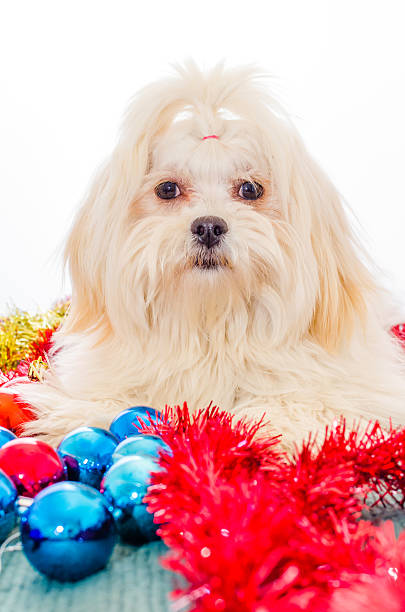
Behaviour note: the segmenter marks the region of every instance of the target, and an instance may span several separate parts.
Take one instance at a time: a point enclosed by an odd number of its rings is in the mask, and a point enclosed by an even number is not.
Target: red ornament
[[[63,463],[54,449],[49,445],[42,441],[29,438],[19,438],[11,441],[5,444],[0,450],[0,467],[12,480],[16,486],[19,494],[29,497],[33,497],[41,490],[51,484],[61,481],[66,480]]]
[[[18,398],[17,394],[4,392],[0,391],[0,425],[11,430],[18,435],[21,433],[23,423],[34,419],[35,417],[31,410],[29,405],[24,403],[20,400]]]

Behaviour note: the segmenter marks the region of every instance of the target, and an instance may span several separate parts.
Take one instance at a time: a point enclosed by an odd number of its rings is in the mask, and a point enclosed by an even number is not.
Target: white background
[[[312,153],[331,176],[361,222],[363,238],[401,301],[405,303],[405,198],[404,194],[405,170],[405,14],[403,1],[313,0],[154,1],[53,0],[11,1],[1,4],[0,19],[0,314],[12,303],[28,309],[45,308],[70,290],[69,281],[62,287],[60,247],[93,172],[112,147],[122,112],[132,94],[140,87],[170,70],[169,64],[191,56],[205,68],[224,58],[231,64],[255,62],[275,76],[276,92],[293,115]]]

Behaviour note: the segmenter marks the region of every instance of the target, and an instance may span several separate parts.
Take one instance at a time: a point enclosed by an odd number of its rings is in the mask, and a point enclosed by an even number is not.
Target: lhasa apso
[[[262,76],[250,68],[228,69],[220,65],[205,74],[190,62],[177,69],[176,75],[145,87],[130,103],[115,150],[99,171],[75,220],[65,247],[73,286],[71,308],[56,338],[45,381],[17,386],[19,395],[34,407],[38,418],[26,427],[27,434],[39,434],[52,443],[58,442],[65,433],[82,424],[106,427],[121,409],[140,404],[159,409],[186,401],[193,410],[213,403],[241,417],[258,418],[265,414],[273,432],[282,434],[285,449],[343,415],[351,422],[379,418],[383,424],[405,422],[405,378],[402,351],[390,334],[385,294],[377,285],[347,219],[337,190],[307,151],[288,115],[264,89]]]

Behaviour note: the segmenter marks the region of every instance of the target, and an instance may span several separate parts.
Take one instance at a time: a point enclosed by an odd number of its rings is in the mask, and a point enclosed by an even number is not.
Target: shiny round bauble
[[[140,433],[139,429],[142,427],[143,423],[148,424],[152,421],[156,421],[160,414],[160,412],[152,408],[143,406],[136,406],[127,409],[120,413],[112,422],[110,426],[110,431],[121,441],[129,437],[139,435]]]
[[[137,455],[144,455],[149,456],[155,459],[158,459],[161,452],[165,452],[172,455],[172,452],[170,448],[159,436],[151,434],[144,434],[128,438],[119,443],[113,454],[112,458],[114,463],[126,456]]]
[[[5,427],[0,426],[0,449],[5,444],[10,441],[16,438],[15,434],[10,431],[10,430],[5,428]]]
[[[33,413],[30,409],[30,405],[23,403],[16,393],[12,393],[0,390],[0,426],[14,431],[21,432],[24,423],[35,418]],[[18,377],[12,380],[14,388],[19,385],[21,380],[26,380],[25,377]]]
[[[34,497],[39,491],[52,484],[62,481],[66,479],[63,462],[53,448],[45,442],[32,438],[17,438],[6,443],[0,450],[0,467],[11,479],[17,488],[18,494],[28,497]]]
[[[35,569],[49,577],[61,581],[75,581],[90,575],[103,568],[108,562],[116,541],[116,528],[105,498],[95,489],[81,483],[67,482],[51,486],[37,495],[32,504],[21,517],[21,537],[24,553]]]
[[[5,540],[16,524],[17,512],[16,508],[17,490],[11,479],[0,469],[0,544]]]
[[[69,480],[76,480],[93,487],[98,488],[105,473],[113,463],[112,456],[118,444],[117,438],[110,431],[95,427],[86,427],[82,426],[69,433],[61,442],[58,447],[58,453],[63,460],[66,466]]]
[[[153,514],[149,513],[143,500],[150,482],[150,472],[159,472],[162,468],[150,457],[133,455],[121,459],[111,467],[103,479],[100,490],[105,497],[114,516],[119,533],[123,539],[133,544],[138,544],[157,539],[156,531],[157,526],[153,521]]]

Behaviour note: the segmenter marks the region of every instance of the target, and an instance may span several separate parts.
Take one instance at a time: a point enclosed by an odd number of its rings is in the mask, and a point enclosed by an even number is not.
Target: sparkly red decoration
[[[405,324],[400,324],[391,328],[391,331],[393,334],[395,336],[400,340],[404,347],[405,349]]]
[[[144,427],[144,431],[157,431],[173,450],[173,455],[160,459],[167,472],[154,477],[147,500],[157,522],[161,523],[160,534],[171,550],[164,562],[165,566],[183,575],[189,585],[175,592],[174,610],[252,612],[310,610],[316,612],[352,611],[385,609],[384,602],[390,601],[390,611],[405,612],[405,534],[396,541],[391,523],[379,528],[359,519],[366,495],[373,493],[385,504],[404,504],[405,430],[393,430],[385,434],[378,423],[372,424],[364,436],[355,431],[347,431],[343,420],[334,424],[326,433],[324,442],[318,449],[312,442],[304,444],[291,460],[278,451],[276,438],[259,439],[260,427],[234,421],[230,415],[212,407],[191,417],[185,404],[183,408],[167,409],[163,424]],[[396,502],[388,496],[394,492],[401,494]]]
[[[49,328],[39,329],[37,333],[37,338],[31,343],[30,348],[30,353],[28,359],[31,360],[37,359],[40,357],[46,359],[47,355],[52,347],[52,337],[55,330]]]
[[[41,490],[49,485],[66,479],[63,464],[55,450],[50,446],[44,442],[29,438],[19,438],[6,443],[0,450],[0,467],[13,481],[17,488],[19,495],[23,495],[29,497],[33,497]]]

